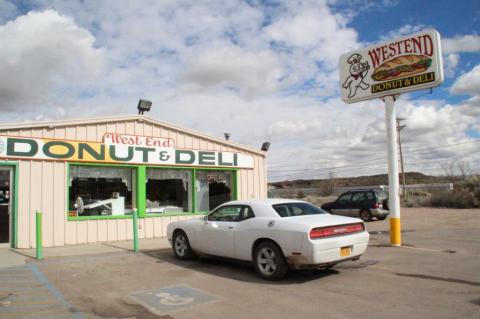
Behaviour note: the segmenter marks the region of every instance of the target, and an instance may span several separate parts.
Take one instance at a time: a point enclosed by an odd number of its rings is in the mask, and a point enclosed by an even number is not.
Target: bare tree
[[[452,162],[447,162],[449,163],[445,163],[441,164],[441,168],[444,170],[445,174],[447,177],[451,177],[455,176],[455,164]]]
[[[463,179],[464,179],[470,175],[471,175],[471,171],[469,162],[461,161],[457,163],[456,166],[458,169]]]

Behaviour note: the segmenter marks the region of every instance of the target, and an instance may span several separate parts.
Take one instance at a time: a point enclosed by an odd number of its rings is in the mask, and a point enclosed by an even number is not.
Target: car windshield
[[[376,196],[377,194],[378,201],[382,201],[388,198],[388,193],[386,191],[382,190],[375,190]]]
[[[308,203],[300,202],[294,202],[290,203],[285,203],[272,205],[275,211],[282,217],[287,217],[307,215],[326,214],[325,211],[315,206]]]

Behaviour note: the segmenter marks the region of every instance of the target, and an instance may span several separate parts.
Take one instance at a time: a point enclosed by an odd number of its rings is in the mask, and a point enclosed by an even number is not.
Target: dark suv
[[[342,194],[336,201],[323,204],[321,208],[335,215],[341,215],[361,218],[364,221],[370,221],[374,217],[380,220],[384,220],[389,214],[388,205],[388,193],[381,189],[370,189],[366,190],[352,190]]]

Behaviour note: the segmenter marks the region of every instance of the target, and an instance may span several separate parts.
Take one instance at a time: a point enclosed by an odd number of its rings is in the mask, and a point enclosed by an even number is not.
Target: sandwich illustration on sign
[[[416,55],[410,54],[394,58],[383,63],[378,67],[374,71],[371,76],[372,79],[376,81],[384,81],[412,75],[424,72],[431,66],[432,59],[424,55]]]

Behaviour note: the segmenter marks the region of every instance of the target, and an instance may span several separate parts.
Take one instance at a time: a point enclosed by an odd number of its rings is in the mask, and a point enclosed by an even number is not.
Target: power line
[[[368,160],[357,163],[347,165],[339,166],[327,167],[311,169],[299,169],[281,170],[283,169],[277,170],[268,170],[269,173],[283,172],[308,171],[316,171],[321,170],[336,169],[346,167],[363,166],[358,164],[367,163],[378,160],[386,160],[385,156],[381,156],[383,157],[378,157]],[[437,149],[450,147],[469,143],[478,142],[480,141],[480,137],[479,139],[475,139],[461,142],[448,144],[439,146],[433,147],[414,149],[405,152],[412,153],[427,151]],[[310,164],[306,163],[305,166]],[[287,167],[292,167],[290,166],[284,166]],[[300,165],[302,164],[297,164]],[[283,166],[278,166],[281,167]]]

